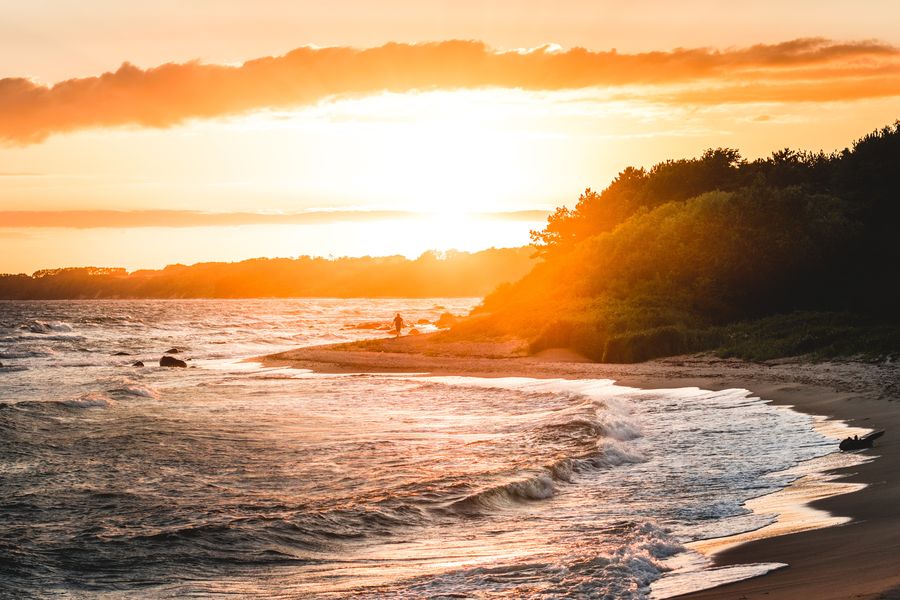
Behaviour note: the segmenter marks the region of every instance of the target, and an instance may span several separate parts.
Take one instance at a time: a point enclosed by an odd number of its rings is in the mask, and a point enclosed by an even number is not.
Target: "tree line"
[[[88,267],[40,270],[32,274],[0,275],[0,299],[190,298],[301,297],[444,297],[483,296],[502,282],[518,279],[528,272],[533,264],[533,250],[526,248],[489,249],[479,252],[427,252],[413,260],[400,256],[327,259],[319,257],[279,258],[258,258],[235,263],[203,263],[192,265],[172,265],[160,270],[142,270],[129,273],[124,269]]]
[[[494,290],[478,310],[486,316],[478,326],[499,335],[514,333],[531,339],[533,350],[554,346],[572,347],[599,361],[631,361],[690,351],[717,349],[721,354],[763,359],[786,354],[890,354],[899,350],[897,265],[900,260],[900,122],[870,133],[842,151],[829,154],[783,149],[764,159],[748,161],[731,148],[710,149],[698,158],[666,161],[648,169],[627,167],[600,193],[587,188],[573,208],[557,208],[542,231],[531,232],[535,248],[542,259],[525,278]]]

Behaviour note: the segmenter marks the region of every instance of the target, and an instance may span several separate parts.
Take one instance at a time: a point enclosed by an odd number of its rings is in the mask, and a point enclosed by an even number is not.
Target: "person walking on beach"
[[[399,313],[397,313],[394,318],[392,322],[396,337],[399,337],[404,323],[403,319]]]

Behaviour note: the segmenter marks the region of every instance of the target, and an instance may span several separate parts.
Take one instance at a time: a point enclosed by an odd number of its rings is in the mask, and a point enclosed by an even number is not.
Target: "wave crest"
[[[55,321],[48,322],[36,320],[32,320],[23,324],[22,328],[29,330],[33,333],[60,332],[72,332],[73,330],[72,326],[66,323]]]
[[[578,475],[588,472],[646,461],[642,454],[624,449],[617,443],[608,441],[603,443],[599,452],[580,457],[567,457],[548,465],[539,473],[519,480],[515,480],[478,491],[452,503],[449,507],[451,511],[466,514],[509,508],[521,503],[548,499],[557,494],[559,484],[572,484]]]

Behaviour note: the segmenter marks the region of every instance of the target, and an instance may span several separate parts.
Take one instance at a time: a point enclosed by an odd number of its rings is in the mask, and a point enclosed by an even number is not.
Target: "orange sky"
[[[79,265],[157,267],[169,263],[271,256],[418,253],[431,247],[468,249],[528,243],[528,229],[541,226],[540,212],[575,200],[584,187],[602,188],[623,167],[700,154],[708,146],[731,146],[753,159],[786,146],[831,151],[899,117],[900,2],[757,2],[742,8],[723,2],[524,2],[157,2],[142,8],[129,3],[95,0],[76,3],[28,2],[0,8],[0,273]]]

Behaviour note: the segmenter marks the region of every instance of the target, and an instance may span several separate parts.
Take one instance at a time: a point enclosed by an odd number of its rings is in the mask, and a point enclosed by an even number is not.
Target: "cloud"
[[[644,99],[673,104],[706,105],[764,103],[795,103],[804,102],[811,103],[825,101],[849,101],[900,96],[900,77],[885,77],[883,78],[851,78],[833,81],[815,81],[742,83],[642,96]]]
[[[451,41],[422,44],[390,44],[370,49],[301,47],[282,56],[260,58],[235,66],[191,62],[144,69],[125,63],[116,71],[92,77],[67,80],[48,86],[23,78],[0,78],[0,140],[17,144],[39,143],[51,134],[86,128],[120,126],[169,127],[191,119],[213,118],[265,109],[280,109],[308,105],[341,96],[378,93],[494,87],[547,90],[644,85],[659,86],[705,82],[729,83],[746,87],[765,86],[766,93],[724,93],[722,102],[761,97],[787,102],[811,97],[819,101],[898,94],[891,81],[900,66],[900,49],[878,41],[841,43],[819,38],[806,38],[775,44],[723,50],[702,48],[627,54],[578,48],[562,51],[550,46],[526,51],[498,52],[477,41]],[[706,103],[717,101],[715,86],[702,100]],[[839,84],[849,81],[858,89],[851,95]],[[808,86],[808,93],[789,91],[801,84]],[[691,102],[690,94],[671,101]]]
[[[70,228],[75,229],[159,227],[179,228],[184,227],[215,227],[249,225],[305,225],[344,222],[364,222],[429,218],[429,214],[406,211],[365,211],[361,210],[315,211],[277,214],[244,212],[216,213],[173,210],[141,210],[127,211],[105,210],[75,210],[71,211],[0,211],[0,227],[12,229],[31,228]],[[534,210],[506,212],[476,213],[469,216],[476,219],[524,221],[544,221],[550,211]]]

